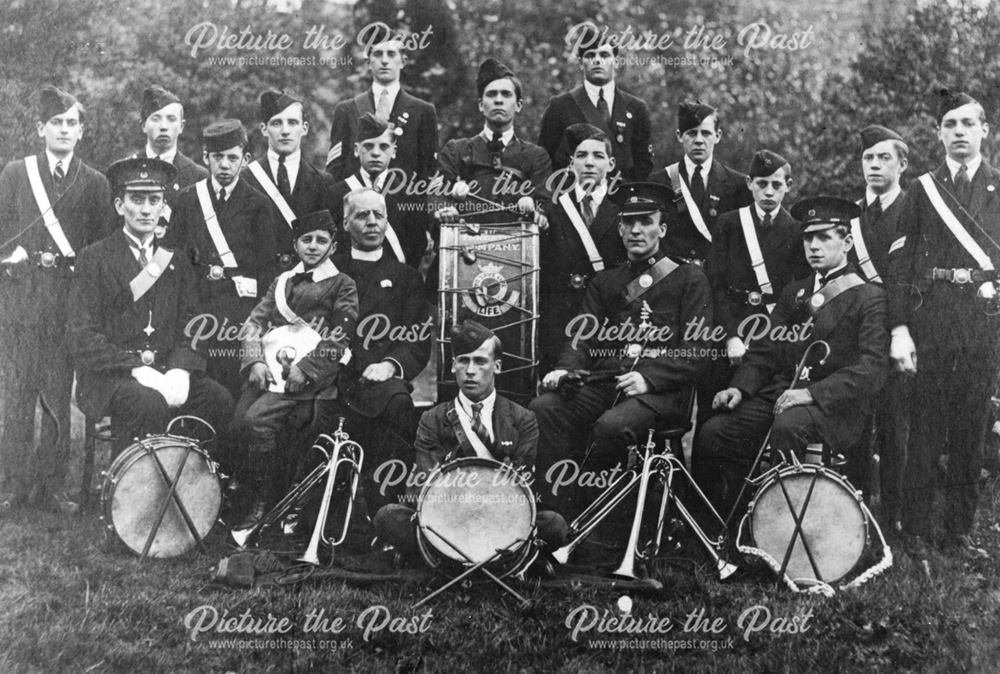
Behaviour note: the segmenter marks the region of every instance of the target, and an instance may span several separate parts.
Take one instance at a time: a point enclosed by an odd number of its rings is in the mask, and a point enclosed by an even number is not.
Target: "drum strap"
[[[171,262],[174,251],[162,247],[158,247],[152,258],[140,272],[129,283],[134,302],[143,297],[152,287],[161,276]]]
[[[627,286],[625,292],[625,296],[626,302],[630,304],[646,293],[650,289],[669,275],[678,269],[680,265],[668,257],[664,256],[646,272],[644,272],[638,277],[630,282]]]
[[[693,224],[697,230],[707,241],[711,242],[712,238],[711,234],[697,205],[694,201],[693,197],[686,183],[680,174],[678,162],[665,167],[675,192],[679,189],[691,218]]]
[[[864,279],[854,273],[848,273],[829,282],[814,293],[809,298],[805,303],[810,315],[814,315],[824,308],[835,298],[844,292],[865,283]]]
[[[590,231],[584,222],[582,217],[572,200],[568,192],[564,192],[559,199],[559,203],[563,208],[583,244],[591,264],[595,272],[603,271],[605,266],[602,258],[593,239]]]
[[[769,279],[765,263],[753,221],[750,207],[743,207],[739,211],[741,226],[750,257],[753,270],[760,289],[763,294],[773,295],[773,287]],[[772,312],[775,305],[771,303],[766,305],[768,313]]]
[[[289,324],[304,323],[303,319],[296,314],[289,306],[286,295],[286,289],[288,280],[294,273],[294,268],[284,272],[277,277],[275,287],[275,301],[276,307],[281,315]]]
[[[35,154],[24,158],[25,167],[32,193],[43,220],[45,226],[59,249],[60,253],[63,257],[74,257],[75,253],[64,232],[59,221],[55,215],[51,204],[41,179],[38,164],[38,159]]]
[[[859,265],[869,281],[876,283],[882,283],[882,279],[875,268],[871,260],[866,243],[864,240],[860,224],[860,218],[853,218],[850,222],[852,236],[859,260]]]
[[[458,399],[456,398],[451,408],[447,411],[446,416],[451,424],[460,446],[471,447],[478,457],[491,459],[495,458],[476,433],[471,432],[467,432],[458,413]]]
[[[206,228],[224,267],[229,268],[236,268],[238,264],[231,250],[219,223],[218,218],[210,197],[207,178],[197,182],[195,187]]]
[[[265,171],[259,160],[255,160],[247,166],[251,173],[257,180],[258,183],[277,208],[289,227],[292,227],[292,223],[296,218],[295,214],[279,191],[277,187],[271,180]]]
[[[926,173],[917,178],[927,193],[929,199],[943,222],[962,247],[973,257],[982,270],[993,270],[994,266],[989,257],[978,243],[973,238],[951,210],[944,202],[936,186],[930,173]]]

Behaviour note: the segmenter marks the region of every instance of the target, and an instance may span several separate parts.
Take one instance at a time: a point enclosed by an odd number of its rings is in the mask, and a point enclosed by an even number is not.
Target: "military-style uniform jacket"
[[[863,209],[860,219],[860,228],[872,265],[884,284],[896,285],[896,280],[891,275],[896,271],[891,266],[890,258],[896,255],[904,242],[900,242],[896,249],[891,248],[903,235],[900,219],[903,209],[905,191],[901,191],[890,205],[880,215],[875,216],[862,198],[859,202]],[[864,270],[859,264],[857,241],[849,254],[849,259],[864,279],[869,280]]]
[[[487,139],[482,132],[472,137],[451,140],[441,150],[438,157],[439,174],[448,186],[459,180],[467,182],[476,181],[479,196],[499,204],[514,205],[523,196],[530,196],[538,200],[547,198],[545,183],[551,172],[551,162],[545,150],[514,135],[496,158],[487,147]],[[472,214],[489,208],[486,204],[470,198],[456,204],[460,212]],[[493,213],[478,216],[472,221],[482,223],[509,222],[515,218],[511,213]],[[509,185],[515,187],[516,193],[504,188]]]
[[[709,359],[708,349],[715,346],[708,341],[708,330],[694,331],[697,325],[708,326],[712,324],[711,292],[704,271],[696,265],[680,263],[677,269],[649,287],[640,297],[629,302],[626,296],[627,288],[632,281],[649,274],[649,269],[664,255],[658,251],[654,256],[639,262],[628,262],[597,274],[587,289],[580,314],[593,316],[596,326],[625,328],[602,336],[601,331],[582,341],[574,348],[571,341],[567,342],[556,368],[569,370],[578,369],[625,372],[633,368],[649,382],[652,391],[635,398],[663,416],[675,416],[685,414],[688,396],[683,392],[696,382]],[[652,339],[642,339],[633,331],[642,323],[643,313],[648,313],[648,321],[653,327]]]
[[[61,339],[67,319],[67,306],[72,276],[71,261],[62,258],[58,247],[44,224],[29,183],[23,158],[8,163],[0,175],[0,241],[11,241],[0,253],[0,257],[6,258],[20,245],[29,255],[29,262],[18,265],[13,278],[0,271],[0,329],[46,325],[50,327],[57,342]],[[75,153],[58,192],[54,186],[47,155],[43,150],[38,156],[39,173],[54,213],[75,254],[101,238],[103,232],[115,218],[108,183],[101,173],[83,163]],[[41,267],[51,257],[54,267]]]
[[[341,373],[341,392],[348,406],[367,416],[374,417],[380,413],[393,395],[410,393],[409,382],[421,372],[429,360],[433,327],[428,325],[430,314],[425,298],[423,281],[418,271],[391,258],[383,246],[383,258],[375,262],[351,259],[350,252],[333,257],[334,265],[356,282],[359,303],[358,332],[353,338],[351,363]],[[360,384],[358,378],[368,366],[387,360],[395,364],[402,375],[380,383]]]
[[[727,167],[714,158],[707,179],[704,200],[698,205],[708,231],[714,238],[717,231],[717,218],[722,214],[753,203],[752,195],[746,183],[746,175]],[[711,243],[696,228],[692,221],[683,197],[677,191],[671,207],[666,212],[667,233],[661,246],[667,253],[688,259],[706,260]],[[653,172],[648,180],[668,185],[674,191],[665,166]],[[680,176],[690,185],[690,178],[687,173],[686,164],[682,157],[679,163]]]
[[[386,201],[387,218],[398,238],[407,264],[414,268],[419,268],[424,252],[427,248],[428,214],[425,195],[405,195],[404,193],[379,189]],[[342,204],[345,196],[353,190],[352,184],[368,185],[360,169],[349,177],[335,183],[330,190],[331,198],[335,203]],[[343,230],[344,212],[342,207],[331,212],[338,231],[338,250],[349,250],[351,246],[350,238],[347,232]],[[386,243],[383,251],[395,259],[392,248]]]
[[[82,251],[78,256],[76,281],[71,296],[67,341],[73,355],[77,372],[77,400],[82,411],[89,415],[102,416],[116,389],[131,378],[131,370],[147,364],[162,372],[175,368],[196,372],[204,371],[205,359],[184,331],[198,312],[193,271],[186,257],[175,251],[167,267],[160,272],[151,288],[135,302],[129,284],[142,270],[123,231],[119,230]],[[142,362],[142,351],[151,351],[156,358],[152,364]]]
[[[647,106],[643,100],[624,91],[616,85],[610,123],[602,118],[588,96],[584,87],[581,83],[570,91],[554,97],[550,100],[542,116],[538,144],[544,148],[549,155],[554,171],[568,166],[569,157],[560,148],[564,130],[571,125],[585,122],[593,125],[607,133],[612,145],[612,153],[616,161],[616,171],[620,172],[627,181],[640,181],[646,179],[653,167],[650,118]]]
[[[586,289],[596,273],[584,245],[563,204],[549,202],[545,205],[550,228],[541,234],[540,263],[540,331],[538,343],[541,351],[554,363],[566,338],[564,332],[567,323],[579,312]],[[589,229],[592,238],[606,270],[626,262],[627,254],[617,231],[619,207],[605,197],[598,208]],[[576,201],[574,192],[570,191],[569,196],[579,214],[581,206]]]
[[[752,264],[741,222],[740,211],[731,211],[720,216],[717,223],[717,231],[706,262],[706,271],[713,293],[716,324],[725,328],[727,337],[737,335],[737,327],[749,316],[766,312],[766,304],[775,304],[784,287],[793,280],[812,274],[804,253],[800,226],[784,208],[780,208],[772,223],[767,229],[763,228],[755,206],[751,205],[750,210],[772,293],[760,297],[760,288]]]
[[[289,397],[308,399],[316,397],[337,398],[335,382],[341,366],[339,362],[354,336],[358,312],[358,297],[355,282],[337,269],[332,276],[319,281],[295,277],[304,274],[301,264],[279,275],[247,319],[246,337],[242,340],[243,354],[241,366],[242,371],[258,362],[265,362],[261,339],[271,327],[279,327],[290,324],[277,307],[275,295],[278,284],[285,277],[285,296],[289,308],[307,324],[319,332],[322,338],[316,348],[296,364],[311,383],[305,390],[294,394],[285,394]]]
[[[396,155],[389,167],[398,167],[410,175],[427,178],[435,169],[435,154],[438,148],[436,111],[433,104],[418,98],[401,89],[396,97],[388,120],[396,129]],[[357,140],[358,119],[367,112],[375,113],[375,104],[371,87],[365,91],[340,103],[335,107],[331,124],[331,149],[327,158],[327,170],[335,180],[341,180],[358,170],[360,166],[358,158],[354,156],[354,144]]]
[[[812,329],[804,335],[790,331],[785,339],[763,339],[753,342],[730,384],[744,393],[744,397],[761,396],[773,401],[789,387],[805,350],[814,340],[824,340],[830,345],[830,353],[823,365],[811,364],[808,382],[802,381],[797,388],[807,388],[823,416],[820,425],[820,434],[836,451],[846,449],[859,437],[865,422],[865,413],[871,409],[870,399],[882,388],[888,373],[888,334],[885,322],[886,314],[885,291],[880,285],[865,283],[844,291],[819,308],[814,315]],[[786,285],[771,317],[772,326],[802,327],[810,318],[807,304],[813,294],[815,273]],[[850,265],[830,275],[830,280],[856,271]]]
[[[245,320],[276,275],[276,255],[279,245],[275,240],[274,213],[267,198],[240,178],[221,208],[210,184],[208,189],[221,231],[237,263],[237,268],[224,268],[220,254],[207,229],[196,186],[187,187],[177,198],[170,229],[164,240],[165,245],[179,249],[189,258],[195,270],[199,311],[214,314],[219,321],[227,318],[238,327]],[[239,276],[255,279],[258,283],[257,296],[240,297],[233,279]],[[285,225],[289,240],[292,235]]]

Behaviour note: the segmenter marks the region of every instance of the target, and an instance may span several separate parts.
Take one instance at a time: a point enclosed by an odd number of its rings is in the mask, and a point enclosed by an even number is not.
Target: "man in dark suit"
[[[380,34],[369,39],[365,56],[373,79],[371,88],[350,99],[340,102],[334,110],[331,126],[331,148],[327,157],[327,171],[337,180],[342,180],[359,169],[359,159],[350,152],[358,139],[358,120],[369,111],[391,125],[397,141],[397,153],[390,166],[402,169],[408,177],[425,178],[431,175],[435,168],[435,154],[438,148],[436,111],[433,105],[406,92],[400,87],[400,74],[406,63],[404,44],[383,23]]]
[[[333,179],[328,173],[318,170],[302,158],[301,146],[303,137],[308,134],[309,126],[303,101],[288,92],[269,90],[260,94],[259,105],[261,119],[260,130],[268,145],[265,157],[248,162],[242,176],[250,186],[266,195],[273,208],[273,237],[278,244],[277,257],[278,272],[291,267],[298,260],[292,244],[291,223],[300,216],[325,209],[335,215],[342,205],[332,195]]]
[[[276,239],[275,215],[266,197],[242,180],[240,172],[249,157],[246,153],[247,137],[240,120],[226,119],[208,125],[203,131],[204,156],[210,170],[210,177],[187,188],[176,199],[172,225],[163,244],[179,249],[191,262],[196,275],[197,301],[200,317],[192,327],[197,334],[206,333],[205,341],[208,357],[207,374],[227,388],[234,398],[238,398],[246,378],[241,375],[237,341],[226,334],[239,329],[277,273],[275,260],[280,244]],[[278,230],[289,241],[292,237],[283,223]]]
[[[365,475],[376,473],[385,460],[400,459],[409,463],[416,425],[415,410],[410,396],[411,382],[425,367],[430,355],[433,325],[424,293],[423,281],[418,271],[391,258],[385,250],[386,206],[384,197],[371,187],[349,193],[343,227],[348,232],[351,244],[349,250],[333,257],[334,265],[357,283],[359,307],[358,328],[350,362],[340,371],[340,405],[346,406],[349,433],[366,449]],[[366,490],[370,512],[374,512],[373,503],[391,495],[376,489]]]
[[[696,101],[685,101],[678,106],[678,125],[676,135],[684,150],[684,159],[653,172],[649,180],[668,185],[673,192],[672,206],[667,213],[668,234],[663,248],[671,254],[701,263],[706,259],[716,228],[716,219],[720,214],[750,205],[753,201],[745,175],[727,167],[714,159],[714,150],[722,135],[718,112],[712,107]]]
[[[178,139],[185,126],[184,109],[179,97],[158,85],[152,85],[144,90],[141,105],[140,115],[142,122],[142,129],[147,138],[144,153],[138,153],[131,156],[144,156],[148,158],[157,158],[172,164],[176,170],[176,175],[173,181],[166,186],[166,205],[161,226],[165,228],[172,219],[172,210],[176,204],[176,198],[180,191],[200,180],[208,178],[208,171],[185,155],[178,149]],[[162,230],[158,230],[158,235],[163,236]]]
[[[233,412],[233,399],[223,387],[205,375],[205,358],[198,342],[185,332],[197,312],[194,273],[185,256],[158,244],[153,233],[164,205],[165,188],[176,176],[172,165],[156,159],[135,158],[118,161],[109,168],[108,175],[115,187],[115,208],[124,219],[124,227],[79,253],[76,282],[71,297],[68,339],[77,372],[77,400],[81,410],[91,416],[110,415],[116,438],[126,443],[137,437],[163,432],[171,417],[188,414],[203,418],[221,432],[227,428]]]
[[[422,258],[428,247],[428,215],[425,195],[407,196],[403,187],[405,179],[400,170],[388,168],[396,152],[396,136],[390,126],[370,113],[365,113],[358,122],[358,138],[353,151],[362,164],[357,171],[333,185],[330,194],[333,218],[339,229],[345,224],[343,199],[348,193],[364,188],[372,188],[384,196],[387,220],[386,229],[386,253],[416,269],[420,266]],[[348,229],[344,228],[338,244],[346,251],[353,245]]]
[[[76,98],[49,85],[41,90],[37,129],[44,142],[43,152],[8,163],[0,175],[0,240],[5,244],[0,253],[0,317],[0,353],[2,424],[0,459],[4,476],[3,501],[15,505],[31,499],[41,506],[61,506],[67,500],[59,495],[65,475],[70,445],[70,398],[74,373],[64,341],[67,319],[67,304],[75,256],[79,250],[97,240],[112,218],[110,191],[104,176],[81,161],[73,152],[83,133],[84,112]],[[44,402],[38,454],[33,451],[36,402]]]
[[[899,254],[898,291],[890,297],[891,355],[897,369],[915,374],[906,484],[909,489],[903,514],[904,531],[930,541],[933,531],[931,518],[935,484],[943,490],[944,534],[939,542],[947,549],[979,556],[985,553],[970,539],[978,498],[978,483],[986,434],[990,418],[990,399],[997,369],[1000,339],[995,266],[1000,263],[1000,173],[981,157],[981,144],[989,129],[982,105],[970,96],[943,91],[938,106],[938,137],[946,151],[945,164],[914,181],[904,198],[900,220],[905,238]],[[939,456],[948,454],[946,473],[940,474]]]
[[[853,247],[848,256],[859,274],[869,282],[882,284],[891,295],[899,280],[892,277],[894,267],[891,261],[902,247],[902,225],[900,218],[905,193],[900,186],[900,178],[908,163],[908,147],[899,134],[883,126],[871,125],[861,131],[861,163],[866,185],[866,194],[859,202],[863,209],[861,215],[852,222]],[[852,459],[851,480],[858,488],[867,489],[871,480],[869,468],[873,453],[878,455],[882,514],[894,530],[901,517],[903,480],[906,461],[911,401],[911,378],[894,369],[890,374],[876,408],[871,446],[858,446],[859,452]]]
[[[774,332],[754,340],[728,387],[716,394],[713,407],[724,412],[709,419],[699,432],[692,456],[694,478],[720,512],[730,512],[760,445],[770,428],[772,453],[801,455],[808,443],[823,443],[824,451],[832,455],[843,452],[860,439],[871,398],[882,388],[888,371],[885,291],[878,285],[866,283],[848,263],[847,253],[852,245],[849,220],[861,211],[855,203],[835,197],[816,197],[799,201],[790,212],[800,222],[806,257],[815,273],[786,285],[769,320]],[[814,340],[825,340],[831,349],[823,364],[811,363],[795,389],[789,388],[803,354]]]
[[[603,471],[626,466],[626,447],[645,440],[648,430],[665,422],[673,426],[687,426],[690,391],[708,360],[708,337],[693,328],[712,324],[711,293],[702,268],[670,259],[659,248],[667,229],[661,219],[669,194],[661,184],[633,183],[620,186],[613,196],[621,211],[618,232],[626,249],[628,262],[598,273],[587,288],[580,313],[565,329],[570,337],[554,369],[542,379],[546,393],[532,401],[530,408],[538,415],[540,431],[539,473],[548,479],[547,470],[558,461],[574,460],[588,471]],[[583,370],[608,374],[607,380],[567,391],[568,375]],[[544,487],[542,496],[566,508],[573,494]]]
[[[542,117],[538,142],[549,154],[553,168],[557,170],[567,166],[573,149],[562,145],[563,133],[570,125],[587,122],[607,134],[610,141],[617,171],[626,181],[637,181],[646,179],[653,167],[650,118],[646,103],[641,99],[626,92],[616,85],[615,78],[619,48],[602,39],[597,27],[586,22],[578,31],[568,34],[566,40],[579,60],[585,81],[570,91],[551,98]]]
[[[538,441],[538,428],[534,413],[497,394],[494,379],[501,367],[502,346],[498,338],[487,328],[471,320],[452,328],[452,344],[455,355],[452,368],[460,391],[456,400],[440,404],[422,415],[417,432],[414,474],[409,481],[420,486],[425,483],[431,471],[453,459],[476,456],[508,463],[522,473],[533,474]],[[388,504],[380,509],[373,520],[379,539],[394,546],[402,554],[412,560],[417,554],[416,527],[412,505]],[[537,536],[551,552],[564,544],[568,531],[563,517],[555,512],[540,509],[536,516]]]
[[[767,149],[756,153],[750,164],[748,182],[755,203],[721,215],[717,223],[715,236],[705,268],[712,289],[715,323],[724,329],[726,353],[713,361],[698,386],[698,425],[712,415],[712,402],[717,392],[728,384],[747,351],[745,322],[753,316],[770,315],[785,285],[808,274],[810,270],[803,253],[800,227],[781,204],[791,184],[791,166],[784,158]]]
[[[608,136],[594,125],[582,123],[569,126],[564,133],[566,145],[571,148],[570,165],[561,173],[567,180],[560,179],[552,200],[545,204],[550,227],[542,234],[540,256],[540,285],[539,350],[540,372],[548,372],[553,368],[566,340],[565,327],[578,314],[587,286],[597,272],[620,265],[626,258],[625,248],[617,231],[618,207],[609,197],[608,175],[615,167]]]

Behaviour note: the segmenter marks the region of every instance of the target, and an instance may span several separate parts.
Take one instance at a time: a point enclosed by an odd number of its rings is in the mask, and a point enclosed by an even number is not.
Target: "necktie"
[[[593,205],[593,198],[589,193],[581,199],[581,212],[584,222],[588,229],[590,228],[595,216]]]
[[[609,107],[604,95],[603,86],[599,91],[597,103],[597,108],[601,118],[610,130],[610,112]]]
[[[285,199],[289,198],[291,192],[291,188],[284,155],[280,155],[278,160],[277,179],[277,186],[279,191]]]
[[[472,429],[487,448],[492,448],[492,441],[486,428],[482,420],[481,415],[483,403],[473,403],[472,408],[473,414]]]
[[[765,214],[762,220],[762,227],[766,229],[770,227],[773,223],[772,217],[770,213],[765,213]]]
[[[313,280],[313,275],[311,271],[306,271],[308,272],[303,272],[292,275],[291,280],[293,287],[298,284],[304,282]]]
[[[504,147],[500,133],[493,132],[492,139],[487,142],[487,149],[492,154],[499,154],[503,152]]]
[[[880,198],[876,197],[876,199],[869,205],[868,210],[869,218],[872,222],[876,220],[882,215],[883,211]]]
[[[691,194],[696,204],[700,206],[705,196],[705,186],[701,172],[701,165],[696,165],[691,180]]]
[[[968,173],[968,167],[962,163],[955,177],[956,195],[964,207],[968,205],[971,188],[971,184]]]
[[[65,173],[62,165],[62,161],[60,160],[55,165],[53,173],[54,183],[57,188],[61,185],[62,182],[65,177]]]
[[[130,246],[137,252],[138,256],[138,260],[140,264],[143,268],[148,264],[149,258],[146,252],[146,247],[144,246],[133,243],[130,240]]]
[[[388,90],[383,88],[380,92],[376,104],[376,110],[375,114],[378,119],[382,121],[388,121],[390,115],[389,98]]]

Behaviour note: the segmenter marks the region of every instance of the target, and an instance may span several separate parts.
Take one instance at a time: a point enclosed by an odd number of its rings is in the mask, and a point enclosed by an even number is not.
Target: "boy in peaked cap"
[[[41,142],[37,153],[9,162],[0,174],[0,241],[6,242],[0,253],[0,316],[0,359],[4,364],[4,376],[0,385],[0,468],[3,472],[0,503],[15,505],[31,500],[46,507],[72,508],[69,498],[62,492],[70,444],[70,398],[74,373],[65,339],[72,269],[77,253],[113,228],[114,218],[109,187],[105,177],[82,161],[74,151],[84,131],[84,109],[74,96],[51,85],[40,89],[35,126]],[[40,399],[47,405],[41,421],[39,449],[34,451],[35,409]]]
[[[241,368],[248,382],[237,409],[236,419],[249,443],[252,502],[245,518],[234,530],[250,529],[265,515],[272,502],[272,496],[282,487],[275,466],[294,461],[290,456],[278,457],[279,436],[286,431],[293,415],[298,415],[304,406],[311,410],[315,398],[337,398],[336,382],[343,358],[350,358],[348,346],[354,334],[358,311],[358,295],[354,281],[340,272],[329,258],[334,249],[334,224],[329,212],[323,209],[294,220],[295,249],[300,261],[295,267],[280,274],[248,317],[243,329]]]
[[[890,296],[891,356],[897,370],[915,375],[905,483],[910,490],[903,513],[903,531],[963,556],[985,556],[971,537],[978,498],[978,484],[986,432],[991,417],[990,398],[994,391],[1000,335],[1000,321],[996,307],[996,268],[1000,263],[1000,173],[982,157],[981,146],[989,131],[983,106],[970,95],[943,89],[937,92],[937,133],[946,153],[943,164],[912,182],[903,200],[898,254],[890,260],[892,278],[897,282]],[[943,491],[944,533],[935,541],[932,512],[936,487]],[[948,471],[941,475],[938,460],[942,453],[948,453]]]
[[[719,114],[716,109],[699,101],[688,100],[678,105],[676,137],[684,149],[683,160],[654,171],[649,180],[669,185],[674,194],[671,208],[667,211],[668,233],[664,243],[665,250],[700,264],[706,259],[716,230],[716,222],[719,215],[751,204],[753,199],[747,187],[746,176],[726,166],[714,159],[714,149],[722,137]]]

